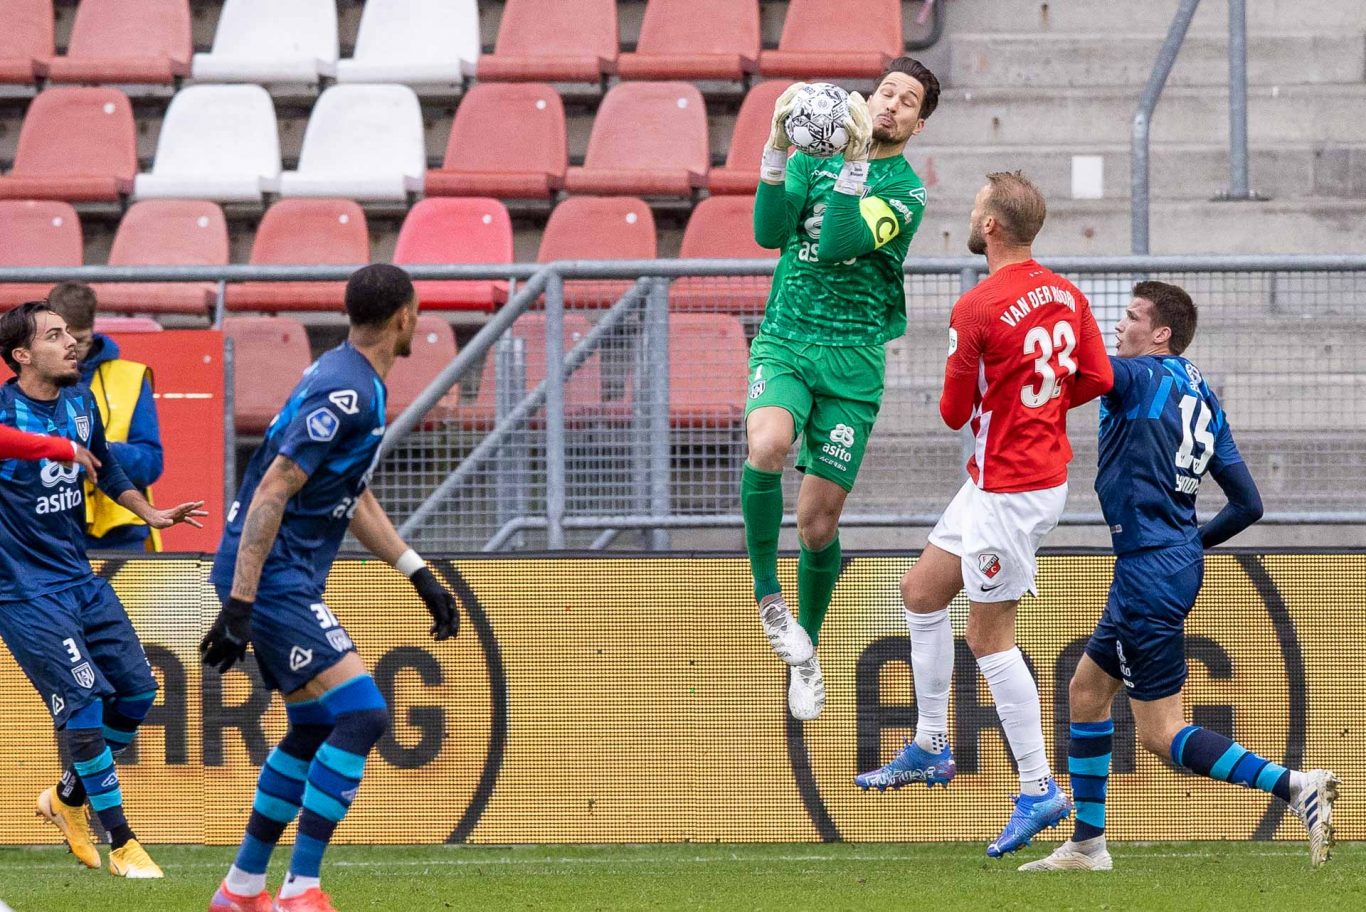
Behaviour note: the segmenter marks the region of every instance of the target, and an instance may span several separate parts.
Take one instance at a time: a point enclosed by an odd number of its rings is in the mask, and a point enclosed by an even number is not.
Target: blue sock
[[[138,727],[145,718],[154,702],[157,692],[153,690],[142,694],[109,698],[102,702],[101,731],[105,742],[115,759],[134,741]],[[58,785],[58,794],[63,803],[75,807],[83,805],[87,799],[87,793],[81,776],[72,764],[64,773]]]
[[[1076,823],[1073,836],[1073,841],[1082,841],[1104,835],[1105,825],[1107,784],[1110,772],[1114,726],[1112,719],[1101,722],[1071,723],[1068,757],[1068,769],[1076,811]]]
[[[121,791],[112,753],[101,734],[102,716],[102,704],[97,701],[79,709],[67,722],[66,737],[75,772],[82,782],[90,804],[110,837],[111,846],[116,850],[135,837],[127,822],[122,806]]]
[[[289,868],[290,877],[319,878],[323,854],[338,824],[344,817],[357,792],[363,773],[366,756],[387,729],[389,720],[387,707],[372,677],[363,675],[337,686],[322,696],[321,701],[335,719],[333,730],[310,764],[302,802],[298,833]]]
[[[1194,772],[1216,780],[1231,782],[1247,787],[1256,788],[1290,802],[1290,770],[1259,756],[1221,734],[1193,725],[1188,725],[1175,736],[1170,749],[1173,762]]]
[[[289,728],[285,736],[268,757],[261,770],[251,813],[234,865],[244,873],[265,875],[272,853],[284,830],[297,814],[301,806],[310,763],[332,730],[332,716],[318,700],[286,704]]]

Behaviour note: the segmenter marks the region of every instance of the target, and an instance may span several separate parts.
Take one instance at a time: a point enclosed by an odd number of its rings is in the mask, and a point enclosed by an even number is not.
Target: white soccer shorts
[[[960,557],[965,590],[970,601],[984,603],[1016,601],[1027,591],[1035,596],[1036,552],[1043,539],[1057,524],[1065,505],[1068,488],[1067,483],[1051,488],[1017,493],[995,493],[981,490],[970,479],[959,490],[930,534],[929,543]]]

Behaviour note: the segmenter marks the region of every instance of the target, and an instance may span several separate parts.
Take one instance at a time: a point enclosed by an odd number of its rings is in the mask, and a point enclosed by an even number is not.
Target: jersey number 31
[[[1021,388],[1021,401],[1028,408],[1040,408],[1050,400],[1061,395],[1063,381],[1070,374],[1076,374],[1077,366],[1072,356],[1076,343],[1074,331],[1070,323],[1064,320],[1055,324],[1051,331],[1040,325],[1030,329],[1024,340],[1024,355],[1035,356],[1034,369],[1041,379],[1038,385],[1026,385]]]

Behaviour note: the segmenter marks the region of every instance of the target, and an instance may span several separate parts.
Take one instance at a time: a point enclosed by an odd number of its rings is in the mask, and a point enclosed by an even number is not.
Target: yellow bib
[[[134,411],[140,395],[144,376],[151,380],[151,369],[140,363],[117,359],[102,363],[91,378],[90,387],[99,409],[107,442],[127,442]],[[144,521],[117,503],[87,481],[85,487],[87,533],[94,537],[102,537],[115,528],[127,525],[145,525]],[[151,528],[146,550],[160,552],[162,547],[159,530]],[[142,493],[152,503],[152,492],[149,487]]]

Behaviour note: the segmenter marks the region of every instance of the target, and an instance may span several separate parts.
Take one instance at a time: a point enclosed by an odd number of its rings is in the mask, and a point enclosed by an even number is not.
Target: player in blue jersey
[[[1023,865],[1020,870],[1110,870],[1113,864],[1105,842],[1105,804],[1113,734],[1110,705],[1122,686],[1128,693],[1138,739],[1150,752],[1196,774],[1263,790],[1285,801],[1307,826],[1313,866],[1327,861],[1332,838],[1331,814],[1338,782],[1329,770],[1294,771],[1252,753],[1222,734],[1185,722],[1181,694],[1186,675],[1183,625],[1202,584],[1204,552],[1243,530],[1262,516],[1261,497],[1238,450],[1221,406],[1197,367],[1181,356],[1194,336],[1198,313],[1187,292],[1174,285],[1149,280],[1134,286],[1133,299],[1116,328],[1118,358],[1113,356],[1114,386],[1101,400],[1099,463],[1096,487],[1116,554],[1114,577],[1105,608],[1069,686],[1071,733],[1068,764],[1077,814],[1074,836],[1046,858]],[[1196,493],[1208,473],[1227,495],[1228,504],[1204,527],[1196,524]]]
[[[453,598],[417,554],[404,543],[368,486],[385,429],[385,378],[397,358],[409,356],[419,303],[405,271],[382,263],[359,269],[348,281],[345,298],[350,325],[348,339],[312,364],[266,431],[265,440],[252,457],[220,543],[211,576],[224,607],[200,647],[206,663],[225,673],[252,644],[264,682],[283,693],[289,728],[261,770],[252,811],[236,861],[209,905],[210,912],[335,912],[319,883],[322,855],[358,790],[367,754],[388,728],[388,706],[345,630],[322,599],[327,575],[348,527],[362,545],[409,578],[434,619],[429,632],[439,641],[455,635],[460,623]],[[267,864],[280,835],[297,813],[301,817],[288,875],[274,903],[265,888]]]
[[[87,799],[111,838],[109,870],[118,877],[159,878],[163,874],[136,839],[125,817],[114,756],[130,744],[153,702],[158,688],[130,620],[109,584],[94,575],[85,551],[85,506],[81,473],[99,465],[98,488],[154,528],[165,528],[206,515],[199,501],[164,510],[151,506],[131,484],[108,448],[98,408],[87,387],[81,386],[76,343],[61,317],[44,302],[29,302],[0,317],[0,356],[17,376],[0,387],[0,424],[32,433],[59,436],[90,450],[98,462],[5,459],[0,467],[0,635],[46,704],[73,763],[59,783],[39,795],[36,813],[58,826],[77,860],[91,868],[100,867],[99,852],[91,842],[85,807]]]

